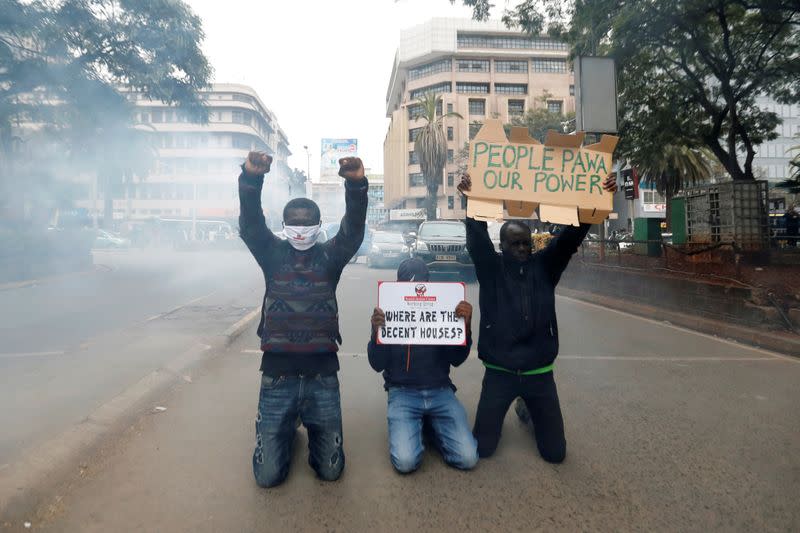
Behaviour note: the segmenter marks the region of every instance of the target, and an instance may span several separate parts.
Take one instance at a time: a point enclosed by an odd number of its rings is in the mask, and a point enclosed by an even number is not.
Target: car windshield
[[[401,234],[389,233],[375,233],[372,238],[372,241],[376,243],[388,243],[403,244],[404,240]]]
[[[465,226],[460,223],[448,223],[446,224],[425,224],[420,228],[419,237],[422,239],[438,237],[466,238],[466,233]]]

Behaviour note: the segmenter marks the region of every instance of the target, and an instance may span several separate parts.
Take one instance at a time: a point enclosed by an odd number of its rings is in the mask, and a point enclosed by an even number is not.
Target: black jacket
[[[481,315],[478,348],[479,357],[486,362],[514,371],[534,370],[551,364],[558,354],[558,329],[555,310],[555,288],[571,257],[577,250],[591,226],[583,223],[580,227],[567,226],[543,250],[533,254],[527,261],[521,263],[510,260],[497,253],[488,234],[486,223],[466,218],[467,246],[475,266],[480,288],[479,302]]]
[[[375,371],[382,371],[387,391],[391,387],[404,387],[418,389],[424,389],[450,387],[455,390],[449,376],[451,366],[459,366],[468,357],[472,343],[471,334],[468,334],[466,346],[416,345],[382,345],[377,343],[374,334],[368,345],[368,356],[370,364]]]

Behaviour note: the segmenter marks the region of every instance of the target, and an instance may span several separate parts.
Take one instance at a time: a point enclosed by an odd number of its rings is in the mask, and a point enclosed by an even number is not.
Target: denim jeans
[[[334,375],[320,376],[271,376],[263,375],[260,392],[256,425],[256,445],[253,457],[253,470],[258,486],[269,487],[280,485],[288,475],[298,416],[308,431],[309,463],[320,479],[331,481],[338,479],[343,471],[345,463],[338,378]]]
[[[421,463],[424,450],[422,435],[423,419],[427,419],[433,431],[434,445],[438,448],[447,464],[456,468],[467,470],[473,468],[478,460],[476,441],[470,430],[465,410],[451,388],[419,389],[393,387],[388,390],[388,416],[389,444],[391,461],[396,470],[402,473],[408,473],[417,469]]]

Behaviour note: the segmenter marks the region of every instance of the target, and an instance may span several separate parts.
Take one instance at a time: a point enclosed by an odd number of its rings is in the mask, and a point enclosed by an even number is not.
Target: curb
[[[794,357],[800,357],[800,336],[773,331],[766,331],[732,324],[710,318],[667,310],[636,302],[588,292],[559,287],[557,291],[558,295],[610,308],[636,316],[669,323],[690,330],[724,339],[731,339],[740,343],[761,348]]]
[[[0,530],[22,519],[28,520],[33,512],[45,502],[49,493],[78,470],[85,457],[111,437],[123,422],[138,413],[137,409],[144,404],[149,397],[180,381],[188,369],[203,360],[206,353],[227,347],[246,330],[260,313],[260,307],[250,312],[220,335],[218,341],[211,344],[197,344],[160,368],[150,373],[98,408],[82,421],[49,441],[26,453],[18,460],[4,468],[0,474]]]

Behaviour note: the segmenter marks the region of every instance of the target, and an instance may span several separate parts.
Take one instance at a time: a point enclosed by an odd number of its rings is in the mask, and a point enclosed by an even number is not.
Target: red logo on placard
[[[417,284],[414,288],[416,296],[404,296],[405,301],[426,302],[433,302],[437,301],[437,297],[433,296],[425,296],[427,290],[427,286],[423,284]]]

